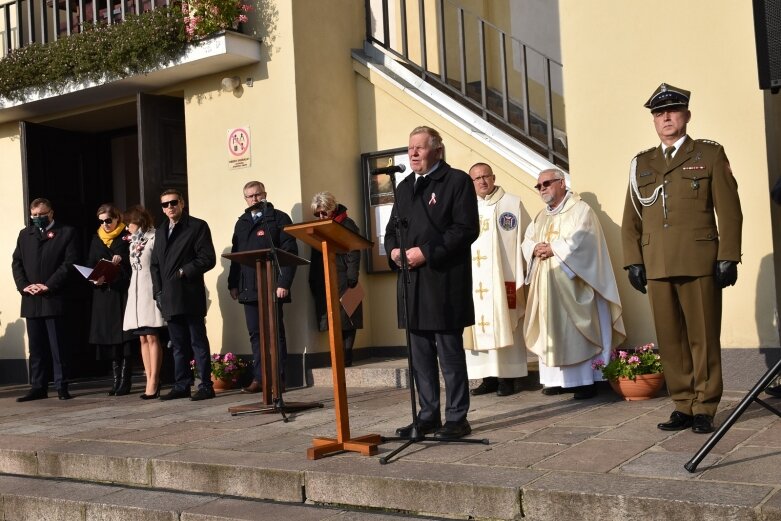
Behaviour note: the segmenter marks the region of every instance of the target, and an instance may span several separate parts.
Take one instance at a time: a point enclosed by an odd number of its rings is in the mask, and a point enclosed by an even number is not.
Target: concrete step
[[[2,519],[9,521],[22,520],[127,521],[342,521],[408,521],[424,519],[418,516],[402,516],[332,507],[259,501],[210,495],[135,489],[58,480],[50,480],[11,476],[0,476],[0,497],[2,501]]]
[[[353,363],[352,367],[345,368],[346,387],[362,388],[383,387],[397,389],[409,389],[409,374],[407,358],[370,358]],[[308,369],[307,378],[308,385],[333,387],[332,368],[328,367]],[[538,365],[536,356],[530,353],[528,366],[530,373],[538,371]],[[479,385],[480,381],[471,381],[470,388]],[[440,375],[440,382],[443,387],[444,383]]]

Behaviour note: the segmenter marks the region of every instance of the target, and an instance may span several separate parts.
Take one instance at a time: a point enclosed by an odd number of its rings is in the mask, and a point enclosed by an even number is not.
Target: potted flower
[[[238,24],[248,22],[247,14],[254,8],[250,5],[246,4],[241,0],[188,0],[182,3],[182,9],[184,17],[185,32],[189,40],[205,37],[222,30],[238,28]]]
[[[592,368],[601,370],[604,378],[609,381],[614,390],[626,400],[643,400],[652,398],[657,394],[664,384],[664,378],[660,355],[654,352],[654,344],[650,343],[631,350],[621,350],[612,352],[610,360],[606,365],[601,359],[592,363]]]
[[[247,366],[246,362],[230,352],[223,355],[216,353],[211,355],[211,376],[214,388],[217,391],[233,388],[237,384],[242,373]],[[190,365],[192,370],[195,372],[196,368],[195,360],[191,360]]]

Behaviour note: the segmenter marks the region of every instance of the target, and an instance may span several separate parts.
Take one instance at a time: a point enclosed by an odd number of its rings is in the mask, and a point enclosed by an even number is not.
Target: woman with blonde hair
[[[316,320],[320,331],[328,331],[328,324],[326,294],[322,255],[319,251],[312,249],[309,276],[309,285],[315,301]],[[331,219],[358,234],[361,234],[356,224],[347,214],[347,208],[337,202],[334,196],[329,192],[319,192],[312,197],[311,207],[314,217],[321,220]],[[360,250],[354,250],[347,253],[336,255],[336,264],[338,288],[340,297],[350,288],[354,288],[358,283],[360,260]],[[352,363],[352,350],[356,335],[356,330],[363,328],[362,313],[362,304],[359,304],[353,314],[349,316],[341,307],[341,322],[344,352],[345,367],[350,367]]]
[[[151,257],[155,244],[155,230],[152,217],[147,210],[138,204],[128,209],[124,217],[131,235],[130,246],[130,262],[132,269],[127,306],[125,310],[123,329],[138,337],[141,343],[141,354],[146,376],[146,390],[139,398],[146,400],[159,397],[160,376],[163,354],[158,333],[166,324],[153,298],[153,289],[150,268]]]

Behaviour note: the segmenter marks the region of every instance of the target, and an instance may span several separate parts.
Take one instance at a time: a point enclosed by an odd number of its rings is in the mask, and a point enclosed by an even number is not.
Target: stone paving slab
[[[512,519],[521,514],[520,489],[524,485],[543,474],[535,471],[435,463],[424,463],[397,461],[384,466],[370,460],[358,461],[354,458],[335,458],[330,460],[324,460],[312,470],[306,471],[306,493],[309,500],[320,503],[333,504],[347,504],[378,508],[386,508],[451,516],[499,519]]]
[[[578,473],[551,473],[525,487],[523,491],[523,502],[524,514],[529,521],[556,521],[571,519],[600,521],[618,519],[632,521],[636,520],[661,519],[669,521],[722,521],[726,519],[741,521],[756,521],[760,519],[756,510],[763,500],[773,491],[773,487],[744,485],[732,483],[702,483],[694,481],[662,480],[613,475]]]
[[[781,520],[781,419],[763,408],[752,406],[691,475],[681,467],[708,438],[688,431],[670,433],[657,430],[656,423],[667,420],[672,407],[667,397],[641,402],[624,402],[603,388],[594,400],[574,401],[570,395],[545,396],[531,386],[510,397],[474,396],[469,414],[474,438],[488,438],[491,444],[415,443],[387,466],[377,461],[401,442],[384,442],[375,457],[364,457],[354,453],[337,454],[314,462],[305,458],[313,437],[336,435],[332,388],[298,388],[285,394],[286,400],[322,402],[326,407],[293,413],[285,424],[279,414],[229,415],[228,406],[258,402],[261,398],[232,391],[206,402],[138,400],[138,394],[108,398],[103,390],[72,386],[75,398],[64,403],[54,399],[16,405],[15,394],[0,388],[0,473],[36,477],[15,495],[5,480],[18,479],[0,475],[0,494],[29,519],[84,519],[115,515],[116,519],[167,519],[177,511],[181,520],[220,521],[239,519],[380,519],[418,519],[421,514],[460,519],[615,519],[734,519]],[[408,389],[348,388],[348,406],[352,436],[373,433],[388,436],[411,420]],[[79,484],[65,479],[83,481],[100,500],[67,493],[65,486]],[[742,396],[728,392],[716,421],[723,421]],[[319,508],[315,505],[338,505],[335,509]],[[211,498],[200,503],[190,498]],[[232,505],[221,512],[219,504]]]

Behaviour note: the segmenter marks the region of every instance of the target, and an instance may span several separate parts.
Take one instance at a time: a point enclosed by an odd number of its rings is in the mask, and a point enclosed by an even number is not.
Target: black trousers
[[[445,412],[445,421],[460,422],[466,418],[470,403],[469,386],[463,341],[463,329],[438,331],[410,330],[411,353],[420,409],[418,416],[420,420],[431,422],[441,422],[439,368],[441,369],[445,384],[446,403]]]
[[[253,377],[255,381],[262,382],[260,352],[260,340],[259,305],[256,303],[244,303],[245,316],[253,357]],[[281,382],[285,382],[285,370],[287,355],[286,335],[283,317],[283,303],[277,302],[279,337],[279,367]]]
[[[178,315],[168,319],[168,328],[171,341],[173,345],[175,389],[182,390],[190,388],[194,382],[193,373],[190,367],[191,354],[195,362],[197,372],[201,381],[199,389],[212,389],[211,372],[210,347],[203,317],[186,315]]]
[[[51,355],[54,385],[56,389],[67,389],[67,380],[69,376],[68,357],[70,352],[67,342],[67,324],[64,317],[57,316],[55,317],[33,318],[26,318],[27,331],[29,342],[29,366],[31,387],[35,389],[45,389],[49,386],[46,372],[47,358]]]

